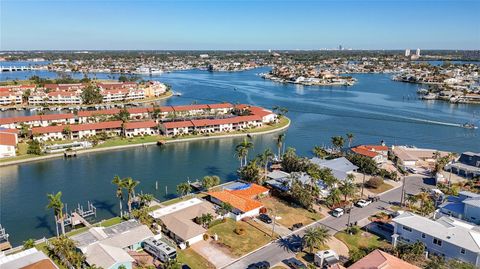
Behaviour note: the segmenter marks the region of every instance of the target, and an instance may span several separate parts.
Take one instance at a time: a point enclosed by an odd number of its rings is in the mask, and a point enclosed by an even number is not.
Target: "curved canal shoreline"
[[[267,134],[284,131],[289,128],[291,122],[290,118],[284,117],[287,121],[286,125],[281,125],[278,127],[268,130],[248,133],[241,133],[227,134],[217,135],[203,136],[184,138],[180,138],[165,140],[165,144],[170,144],[182,142],[190,142],[197,141],[218,139],[229,138],[244,137],[248,135],[255,136]],[[138,147],[144,147],[148,146],[157,145],[157,142],[146,142],[144,143],[138,143],[126,145],[115,146],[100,148],[95,148],[83,150],[80,150],[76,152],[77,155],[117,150],[133,148]],[[2,167],[26,163],[46,160],[64,157],[64,153],[56,153],[48,155],[9,161],[0,162],[0,167]]]

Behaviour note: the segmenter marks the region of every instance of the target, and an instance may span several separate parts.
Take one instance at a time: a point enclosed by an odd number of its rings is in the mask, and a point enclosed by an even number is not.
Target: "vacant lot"
[[[295,205],[291,205],[284,201],[274,197],[270,197],[263,199],[261,201],[268,210],[268,214],[272,216],[272,218],[274,214],[277,218],[277,222],[286,227],[289,228],[296,223],[302,223],[305,225],[313,222],[323,218],[323,215],[319,213],[313,213],[299,206]]]
[[[384,183],[379,187],[375,189],[376,188],[365,188],[369,191],[375,194],[379,194],[384,192],[393,188],[393,186],[389,184],[385,183]]]
[[[340,240],[347,245],[349,250],[356,250],[360,248],[378,248],[383,246],[388,245],[388,242],[377,236],[373,234],[367,232],[361,231],[354,235],[348,234],[342,231],[335,234],[335,237]]]
[[[230,251],[232,255],[239,257],[260,247],[266,244],[272,240],[270,236],[250,225],[241,221],[237,222],[231,219],[226,219],[226,222],[221,223],[216,225],[209,229],[209,234],[212,235],[217,234],[219,243],[226,247]],[[235,229],[243,229],[243,233],[237,234],[235,231]]]

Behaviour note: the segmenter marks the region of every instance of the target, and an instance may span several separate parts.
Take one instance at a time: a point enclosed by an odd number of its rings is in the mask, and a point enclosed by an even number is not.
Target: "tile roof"
[[[376,157],[377,156],[381,154],[379,153],[365,149],[366,148],[356,147],[351,149],[351,150],[357,154],[372,158]]]
[[[16,134],[12,133],[0,132],[0,145],[12,146],[16,146],[17,139],[16,138]]]
[[[156,122],[151,120],[151,121],[132,122],[127,122],[125,125],[125,129],[129,130],[130,129],[147,128],[152,128],[157,127],[157,123]]]
[[[225,203],[229,203],[235,208],[240,210],[243,212],[247,212],[264,206],[262,203],[254,199],[255,197],[268,191],[268,189],[262,186],[255,184],[251,184],[249,188],[237,190],[230,190],[214,191],[207,193],[211,196]]]
[[[347,268],[350,269],[401,269],[420,269],[420,267],[415,266],[394,256],[377,249],[369,253],[369,254]]]
[[[167,129],[178,128],[191,127],[195,125],[189,120],[185,121],[181,121],[171,122],[165,122],[161,124]]]

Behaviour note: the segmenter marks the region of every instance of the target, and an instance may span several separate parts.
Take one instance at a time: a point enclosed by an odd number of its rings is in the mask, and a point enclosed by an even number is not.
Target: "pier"
[[[96,208],[91,202],[87,201],[87,208],[85,211],[84,207],[79,204],[78,204],[76,209],[74,211],[65,214],[65,218],[63,220],[65,226],[67,226],[71,225],[73,229],[76,225],[82,224],[86,227],[91,228],[92,226],[86,219],[87,217],[94,216],[96,217]],[[58,220],[59,222],[62,220]]]
[[[27,66],[0,66],[0,73],[3,72],[7,72],[24,71],[28,71],[35,70],[31,67]]]
[[[0,224],[0,251],[5,251],[3,250],[11,249],[12,247],[8,239],[9,238],[9,234],[6,233],[5,228],[3,228]]]

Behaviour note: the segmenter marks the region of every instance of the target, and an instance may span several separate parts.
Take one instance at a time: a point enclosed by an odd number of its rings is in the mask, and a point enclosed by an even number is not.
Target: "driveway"
[[[217,245],[211,240],[207,241],[201,241],[192,245],[191,248],[200,255],[202,256],[215,266],[217,268],[221,268],[229,264],[234,261],[234,258],[222,250],[220,246]]]
[[[295,252],[290,249],[291,242],[295,242],[303,236],[305,228],[296,231],[289,236],[277,240],[250,254],[239,259],[224,268],[242,269],[246,268],[249,264],[256,262],[265,260],[272,264],[277,264],[284,260],[295,256]],[[354,207],[351,212],[350,219],[351,222],[359,221],[367,218],[375,213],[389,208],[392,203],[399,203],[401,198],[402,190],[401,185],[380,195],[380,200],[371,204],[364,208],[360,208]],[[329,216],[315,223],[311,226],[322,225],[327,226],[332,234],[345,229],[348,221],[348,213],[343,216],[336,218]],[[422,188],[433,188],[433,186],[427,184],[429,181],[420,176],[414,175],[405,178],[405,192],[415,194],[420,192]]]

